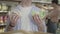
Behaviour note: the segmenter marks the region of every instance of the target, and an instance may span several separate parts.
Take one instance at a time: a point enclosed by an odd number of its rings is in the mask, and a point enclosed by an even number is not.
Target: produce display
[[[1,3],[0,5],[0,11],[1,9]]]
[[[8,6],[6,4],[2,3],[0,5],[0,12],[8,12],[7,9],[8,11]]]
[[[8,7],[3,5],[2,8],[3,11],[7,11]]]
[[[7,15],[6,15],[8,11],[8,6],[4,3],[0,3],[0,32],[4,32],[7,21]]]

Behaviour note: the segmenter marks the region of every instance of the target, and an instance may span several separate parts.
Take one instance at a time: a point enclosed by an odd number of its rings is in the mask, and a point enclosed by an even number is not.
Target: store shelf
[[[22,1],[20,0],[0,0],[1,1]]]
[[[5,24],[0,24],[0,27],[5,27],[7,25]]]
[[[46,4],[51,4],[51,2],[39,1],[32,1],[35,2]]]
[[[0,12],[0,16],[4,16],[7,15],[7,12]]]
[[[45,3],[50,4],[51,2],[40,1],[40,0],[39,1],[35,0],[37,1],[33,0],[31,1],[34,2]],[[1,1],[9,1],[16,2],[20,2],[22,0],[0,0]]]
[[[40,0],[32,0],[32,2],[37,2],[46,4],[44,3],[48,4],[51,4],[51,0],[47,1],[43,0],[44,1]],[[9,1],[14,2],[20,2],[22,0],[0,0],[1,1],[8,1],[11,2]],[[59,4],[60,4],[60,0],[59,0]]]
[[[5,24],[0,24],[0,26],[7,25]]]
[[[0,11],[0,14],[7,14],[9,12],[7,11]]]
[[[1,12],[8,12],[6,11],[0,11]]]

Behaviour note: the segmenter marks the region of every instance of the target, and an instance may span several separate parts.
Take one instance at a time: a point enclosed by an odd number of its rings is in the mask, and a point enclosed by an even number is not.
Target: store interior
[[[4,32],[5,28],[7,24],[6,25],[7,21],[8,16],[7,15],[9,14],[7,13],[11,11],[11,7],[13,7],[17,6],[20,2],[20,0],[0,0],[0,33]],[[33,4],[42,9],[41,10],[41,11],[45,11],[46,12],[44,15],[44,17],[47,12],[48,14],[49,13],[48,9],[53,9],[53,7],[51,5],[51,0],[33,0],[32,3]],[[47,22],[49,20],[45,20],[47,24]],[[60,30],[57,31],[60,32]],[[59,25],[58,24],[58,26],[59,26]],[[59,1],[60,1],[60,0],[59,0]]]

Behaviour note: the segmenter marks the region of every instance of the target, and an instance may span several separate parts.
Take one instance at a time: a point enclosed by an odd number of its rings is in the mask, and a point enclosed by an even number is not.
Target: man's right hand
[[[19,16],[15,13],[14,12],[10,18],[10,22],[11,21],[10,25],[14,27],[16,25],[17,21],[19,18]]]
[[[38,30],[44,32],[45,30],[45,24],[44,26],[45,22],[43,25],[43,22],[40,18],[38,14],[35,14],[33,17],[33,18],[35,22],[38,26]]]

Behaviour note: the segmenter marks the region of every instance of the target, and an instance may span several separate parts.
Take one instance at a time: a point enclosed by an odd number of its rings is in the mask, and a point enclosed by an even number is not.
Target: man
[[[7,31],[12,31],[19,30],[32,31],[39,31],[46,32],[46,26],[44,22],[43,23],[39,16],[39,14],[35,13],[40,11],[40,9],[39,8],[34,6],[33,4],[32,6],[32,0],[21,0],[21,2],[18,6],[17,4],[17,7],[14,7],[11,11],[8,16],[9,16],[9,19],[10,23],[8,23],[6,30]],[[32,16],[33,12],[35,12],[34,15],[33,14]]]
[[[52,4],[53,8],[51,11],[48,15],[49,19],[47,25],[47,29],[49,33],[54,33],[55,34],[57,29],[58,18],[59,16],[60,10],[58,4],[58,0],[52,0]]]

